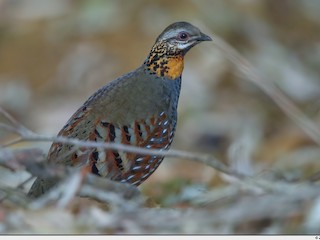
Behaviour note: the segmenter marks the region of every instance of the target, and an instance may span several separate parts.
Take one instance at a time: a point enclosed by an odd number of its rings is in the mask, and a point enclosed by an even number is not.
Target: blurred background
[[[207,35],[221,37],[250,61],[263,78],[273,82],[312,119],[319,121],[320,97],[320,1],[316,0],[215,0],[185,0],[181,1],[161,0],[150,1],[144,0],[129,1],[119,0],[0,0],[0,105],[26,126],[37,133],[55,135],[83,102],[96,90],[120,75],[132,70],[142,64],[156,38],[166,26],[176,21],[187,21],[197,26]],[[212,154],[239,171],[249,174],[272,174],[292,181],[310,176],[318,169],[319,149],[277,106],[270,98],[238,71],[215,46],[214,42],[206,42],[193,49],[186,57],[179,108],[177,132],[172,148]],[[141,187],[147,195],[164,205],[173,206],[184,201],[201,191],[225,184],[229,180],[210,168],[190,161],[167,158],[159,168]],[[19,147],[34,146],[41,147],[46,153],[51,143],[23,143]],[[0,143],[6,142],[14,137],[0,130]]]

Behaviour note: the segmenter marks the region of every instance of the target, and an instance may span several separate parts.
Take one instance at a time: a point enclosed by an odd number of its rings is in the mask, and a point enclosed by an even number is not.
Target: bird
[[[84,103],[71,117],[60,131],[58,136],[90,141],[119,143],[149,149],[168,150],[173,140],[177,121],[177,109],[181,86],[182,73],[184,68],[184,56],[193,47],[203,41],[212,41],[211,37],[203,33],[195,26],[187,22],[175,22],[170,25],[159,35],[142,65],[136,69],[115,79],[99,89],[88,98]],[[163,160],[163,156],[147,155],[114,150],[81,147],[72,152],[73,145],[54,142],[51,146],[48,153],[47,162],[51,164],[78,167],[87,167],[91,173],[112,180],[138,186],[148,178],[158,167]],[[41,196],[58,183],[58,179],[50,177],[46,178],[42,176],[36,179],[28,193],[29,198],[36,198]]]

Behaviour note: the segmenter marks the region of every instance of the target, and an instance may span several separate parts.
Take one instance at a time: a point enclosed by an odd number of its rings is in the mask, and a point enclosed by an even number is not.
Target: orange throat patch
[[[178,56],[174,56],[166,57],[149,59],[147,62],[148,69],[152,72],[154,72],[157,76],[162,77],[166,77],[172,79],[172,80],[177,78],[181,76],[184,66],[184,57],[181,55],[176,55]]]

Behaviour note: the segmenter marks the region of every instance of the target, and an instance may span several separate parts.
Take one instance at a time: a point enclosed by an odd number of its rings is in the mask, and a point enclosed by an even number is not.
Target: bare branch
[[[19,122],[12,116],[0,106],[0,114],[2,114],[14,127],[16,129],[20,132],[19,133],[23,132],[28,133],[28,132],[32,133],[32,131],[31,130],[27,128]]]
[[[131,210],[135,209],[142,204],[144,200],[141,195],[137,187],[130,185],[131,184],[117,182],[99,177],[92,174],[88,174],[84,184],[79,191],[79,195],[83,197],[89,197],[98,201],[103,202],[110,203],[112,207],[119,208],[119,207],[123,209]]]
[[[57,186],[51,189],[41,197],[32,201],[29,206],[32,209],[38,209],[53,204],[59,208],[66,208],[76,195],[78,194],[83,197],[90,197],[99,201],[110,203],[114,206],[119,206],[123,207],[127,205],[129,201],[135,202],[129,206],[140,204],[141,201],[136,201],[141,198],[140,194],[137,188],[131,185],[114,181],[96,176],[86,172],[81,169],[74,169],[72,172],[68,171],[69,175],[66,174],[67,178],[63,179]]]
[[[4,147],[3,148],[11,146],[17,144],[24,141],[23,140],[23,139],[19,137],[19,138],[13,140],[2,145],[0,145],[0,147]]]
[[[60,199],[58,201],[56,205],[60,208],[65,208],[72,200],[76,195],[78,191],[82,184],[84,177],[84,175],[82,171],[76,171],[75,173],[71,175],[71,177],[66,180],[69,180],[62,185],[64,185],[62,195]]]
[[[32,141],[37,142],[41,141],[58,142],[71,145],[78,147],[94,148],[98,148],[115,150],[140,154],[143,155],[151,155],[171,157],[182,158],[192,160],[209,166],[221,172],[234,177],[241,181],[243,183],[253,187],[257,187],[269,192],[283,193],[285,192],[290,193],[291,189],[282,186],[269,181],[254,178],[238,172],[229,168],[220,161],[212,156],[199,153],[192,153],[183,151],[173,150],[168,151],[164,150],[148,149],[115,143],[111,143],[88,141],[84,141],[76,139],[63,137],[62,136],[52,137],[40,135],[29,130],[21,129],[17,129],[22,141]],[[60,166],[50,166],[38,164],[34,164],[30,165],[26,164],[27,171],[28,171],[37,176],[41,176],[46,177],[50,176],[62,178],[66,177],[66,167]]]
[[[280,190],[275,187],[273,183],[266,181],[257,180],[229,168],[220,161],[212,156],[199,153],[192,153],[183,151],[173,150],[163,150],[149,149],[137,147],[116,143],[111,143],[88,141],[84,141],[76,139],[63,137],[62,136],[52,137],[40,135],[28,130],[28,131],[17,129],[23,141],[32,141],[36,142],[41,141],[58,142],[75,146],[79,147],[108,149],[121,151],[140,154],[143,155],[151,155],[171,157],[182,158],[192,160],[209,166],[219,171],[232,176],[251,186],[262,188],[266,191],[274,191],[278,192]],[[61,166],[52,167],[38,164],[34,165],[35,164],[27,166],[27,170],[31,172],[33,175],[46,177],[53,176],[61,178],[61,176],[65,176],[65,171],[66,169]]]
[[[20,135],[20,131],[14,127],[7,124],[1,123],[0,124],[0,128],[6,130],[6,131],[14,133]]]
[[[25,207],[28,205],[29,201],[29,200],[25,194],[23,192],[19,191],[15,188],[14,189],[9,187],[1,186],[0,184],[0,193],[5,195],[3,196],[1,196],[1,200],[0,201],[3,201],[4,199],[8,199],[11,203],[17,204],[16,205]]]
[[[41,150],[36,148],[12,150],[4,148],[0,148],[0,165],[13,171],[20,170],[18,169],[23,169],[27,166],[34,163],[41,162],[45,159],[45,155],[44,154]]]
[[[172,157],[185,158],[205,164],[210,166],[214,168],[227,174],[232,174],[228,168],[221,162],[212,156],[206,155],[175,150],[168,150],[170,151],[163,150],[159,150],[136,147],[117,143],[111,143],[88,141],[84,141],[76,139],[59,136],[56,137],[40,135],[35,133],[30,130],[23,127],[24,128],[12,129],[12,131],[18,134],[22,139],[18,141],[46,142],[56,142],[73,145],[79,147],[96,148],[100,148],[141,154],[142,155],[151,155]],[[9,115],[11,119],[15,124],[20,126],[20,124]],[[6,112],[3,109],[2,112]],[[0,124],[0,128],[2,127]]]

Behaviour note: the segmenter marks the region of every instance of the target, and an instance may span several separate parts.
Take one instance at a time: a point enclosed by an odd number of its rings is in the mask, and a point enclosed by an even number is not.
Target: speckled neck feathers
[[[151,73],[155,74],[159,77],[165,77],[173,80],[181,77],[182,72],[184,67],[184,55],[182,51],[177,51],[177,49],[171,48],[164,42],[158,42],[152,47],[151,51],[146,60],[144,64]]]

